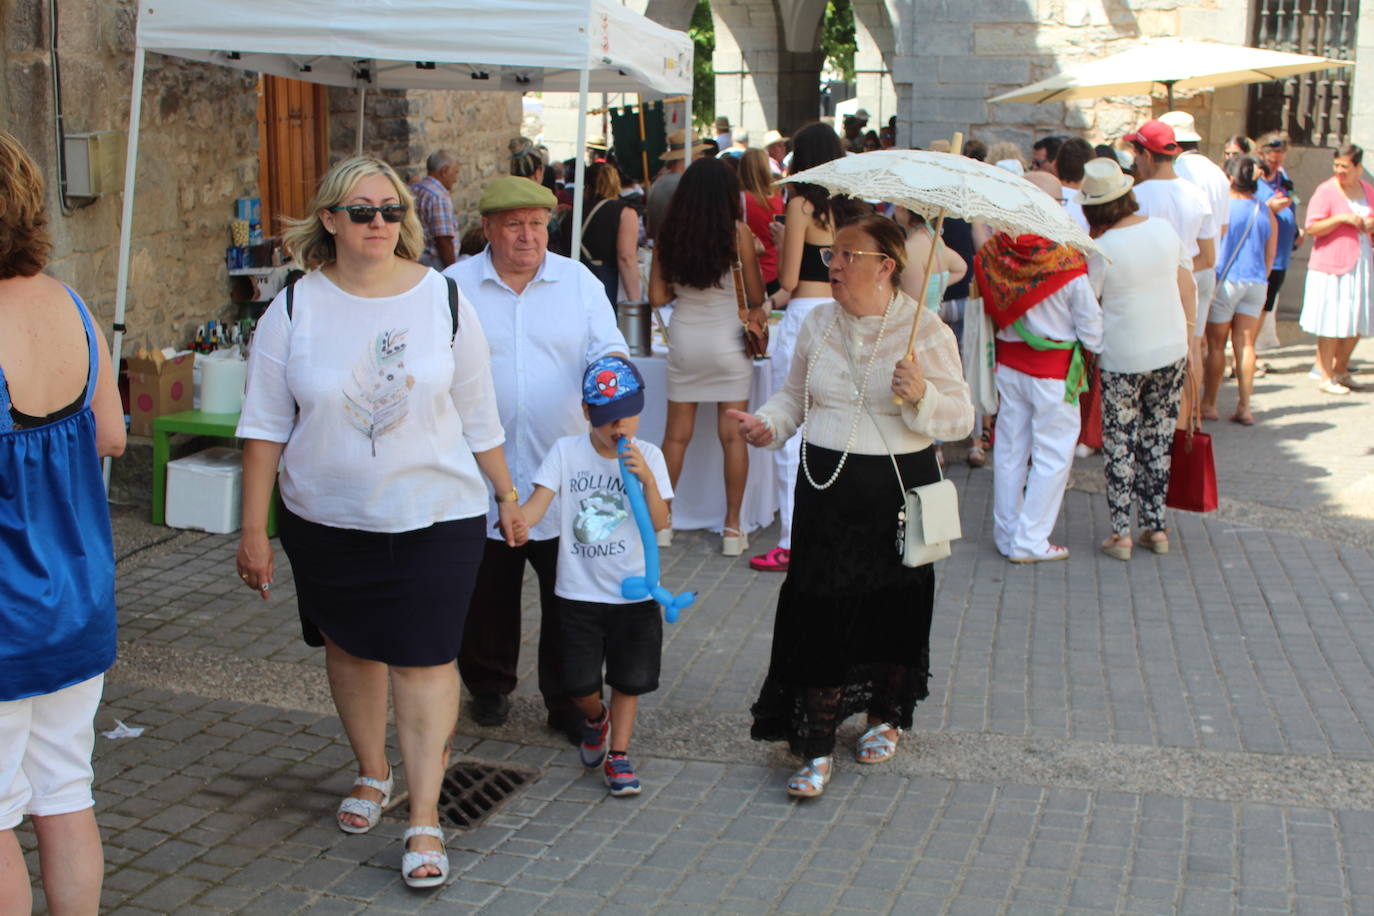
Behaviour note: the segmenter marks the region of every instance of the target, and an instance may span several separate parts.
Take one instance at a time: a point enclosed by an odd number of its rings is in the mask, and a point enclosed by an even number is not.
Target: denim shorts
[[[662,619],[657,602],[650,600],[629,604],[584,602],[559,597],[562,666],[565,693],[575,699],[601,693],[603,665],[605,673],[604,682],[622,694],[636,696],[654,691],[659,685],[662,639]]]

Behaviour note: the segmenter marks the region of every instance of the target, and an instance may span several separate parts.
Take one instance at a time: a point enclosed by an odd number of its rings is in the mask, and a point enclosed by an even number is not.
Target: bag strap
[[[1266,206],[1255,200],[1256,206],[1252,212],[1241,237],[1231,254],[1217,279],[1216,287],[1209,302],[1215,299],[1230,270],[1241,251],[1254,225],[1260,208]]]
[[[459,290],[455,278],[445,276],[447,291],[447,300],[451,323],[450,347],[455,342],[458,328]],[[294,308],[294,288],[296,280],[285,287],[285,308],[289,324],[292,320]]]
[[[742,263],[737,256],[731,266],[731,270],[739,317],[742,323],[746,321],[748,312],[745,296],[742,268]]]
[[[582,257],[590,263],[596,266],[602,266],[603,262],[599,259],[593,258],[586,245],[587,231],[590,223],[602,206],[609,202],[609,198],[602,198],[593,207],[583,220],[581,235],[582,240],[580,244]]]
[[[867,398],[861,393],[859,400],[863,410],[875,427],[888,454],[898,481],[901,498],[905,503],[907,490],[894,454],[889,445],[881,425],[873,415],[868,405]],[[857,380],[860,376],[856,372],[848,341],[845,336],[841,334],[841,342],[844,355],[852,377]],[[940,479],[944,480],[943,470],[937,458],[936,464]]]

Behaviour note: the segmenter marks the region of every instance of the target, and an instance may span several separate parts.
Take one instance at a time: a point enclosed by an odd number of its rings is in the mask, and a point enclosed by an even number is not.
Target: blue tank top
[[[83,320],[88,348],[88,377],[80,410],[49,423],[17,430],[10,422],[10,395],[0,366],[0,702],[49,693],[101,674],[114,663],[116,631],[113,542],[91,407],[98,371],[98,345],[89,314],[75,293],[68,290]]]
[[[945,291],[948,285],[949,275],[949,270],[933,271],[927,282],[924,301],[925,306],[939,314]],[[937,251],[944,245],[943,241],[936,235],[934,227],[927,222],[923,224]],[[917,269],[924,269],[924,265],[919,265]]]
[[[1225,265],[1234,257],[1234,261],[1225,276],[1225,282],[1267,282],[1268,276],[1265,266],[1265,247],[1270,234],[1270,225],[1266,215],[1267,206],[1254,199],[1232,198],[1230,202],[1228,229],[1218,253],[1215,271],[1220,283]],[[1247,225],[1251,225],[1247,236],[1246,231]]]

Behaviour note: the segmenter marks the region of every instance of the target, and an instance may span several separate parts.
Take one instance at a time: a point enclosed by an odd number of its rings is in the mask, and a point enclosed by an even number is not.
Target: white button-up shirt
[[[500,420],[506,434],[505,457],[523,502],[532,491],[532,478],[557,439],[589,430],[582,411],[581,384],[585,367],[601,356],[629,351],[601,282],[581,263],[550,252],[522,293],[517,293],[496,273],[489,246],[483,253],[447,268],[443,273],[454,278],[475,309],[491,350],[491,365]],[[554,539],[559,536],[557,513],[549,513],[530,533],[534,540]],[[489,508],[489,522],[494,523],[497,517],[494,501]],[[501,537],[489,527],[489,537]]]

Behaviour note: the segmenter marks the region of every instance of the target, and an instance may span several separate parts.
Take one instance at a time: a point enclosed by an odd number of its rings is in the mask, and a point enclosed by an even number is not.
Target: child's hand
[[[522,545],[528,540],[529,528],[520,505],[514,502],[498,503],[499,519],[495,526],[501,532],[509,546],[513,547]]]
[[[656,482],[652,474],[649,470],[639,449],[632,438],[624,440],[626,447],[623,457],[626,468],[638,478],[647,491],[652,487],[656,489]]]

